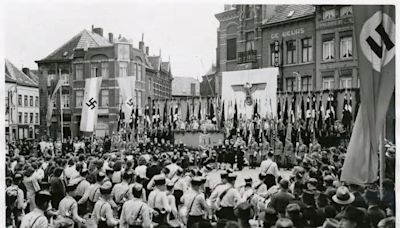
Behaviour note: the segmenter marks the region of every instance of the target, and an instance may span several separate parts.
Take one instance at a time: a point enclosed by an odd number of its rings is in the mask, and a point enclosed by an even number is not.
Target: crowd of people
[[[6,227],[36,228],[43,227],[145,227],[214,227],[221,228],[274,227],[279,228],[326,227],[353,227],[360,228],[395,227],[394,160],[395,146],[387,142],[386,164],[386,178],[383,182],[383,195],[378,192],[378,182],[365,186],[348,183],[341,183],[339,180],[346,149],[344,145],[336,147],[324,148],[316,140],[309,146],[302,143],[289,147],[290,143],[282,144],[278,137],[274,142],[265,140],[245,142],[242,137],[231,137],[218,145],[208,148],[190,148],[181,143],[172,143],[168,140],[147,140],[136,143],[127,143],[115,135],[111,137],[61,140],[21,141],[7,144],[6,165]],[[243,176],[242,169],[257,169],[258,176]]]

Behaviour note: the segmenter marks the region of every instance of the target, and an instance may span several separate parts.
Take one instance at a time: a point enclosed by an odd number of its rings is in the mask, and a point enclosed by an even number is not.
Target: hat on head
[[[88,169],[87,168],[83,168],[80,172],[80,175],[84,175],[88,173]]]
[[[286,189],[288,189],[289,185],[289,181],[285,179],[281,179],[283,180],[280,180],[279,184],[281,188]]]
[[[245,178],[244,181],[247,183],[251,183],[253,181],[251,177],[247,177],[249,178]]]
[[[339,186],[337,190],[335,195],[332,198],[332,200],[338,204],[342,205],[346,205],[350,204],[354,201],[355,197],[354,194],[351,193],[348,188],[344,186]]]
[[[100,188],[100,193],[104,195],[109,194],[111,193],[112,189],[112,183],[109,181],[107,181],[101,185]]]
[[[228,180],[236,180],[237,176],[236,174],[231,173],[229,174],[228,175]]]
[[[333,176],[329,175],[327,175],[324,177],[324,181],[328,182],[332,181],[333,183],[334,179]]]
[[[164,176],[162,175],[156,175],[154,178],[155,185],[162,185],[166,184],[166,180]]]
[[[129,170],[123,173],[123,179],[128,179],[132,178],[134,174],[133,173],[133,172]]]
[[[359,226],[364,219],[365,215],[363,211],[357,208],[352,206],[348,206],[345,210],[343,216],[344,219],[347,219],[358,223]]]
[[[228,173],[225,171],[221,172],[220,175],[221,179],[226,179],[228,177]]]
[[[322,226],[318,227],[319,228],[338,228],[339,226],[339,222],[335,219],[331,218],[327,218],[323,224]]]
[[[199,185],[203,184],[203,179],[200,177],[196,177],[198,176],[194,177],[193,177],[191,181],[191,184],[195,186],[201,186]]]
[[[20,173],[16,173],[13,178],[14,182],[15,181],[23,179],[23,175]]]
[[[51,199],[51,195],[49,191],[45,190],[42,190],[38,192],[35,195],[35,199],[37,198],[38,200],[45,201],[50,201]]]

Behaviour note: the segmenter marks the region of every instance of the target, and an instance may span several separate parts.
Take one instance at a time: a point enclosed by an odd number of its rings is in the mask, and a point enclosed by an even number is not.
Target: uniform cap
[[[198,186],[202,184],[203,183],[203,179],[200,177],[193,177],[191,181],[191,184],[194,185]]]
[[[246,178],[243,180],[247,183],[251,183],[252,182],[252,178],[250,177]]]
[[[164,176],[162,175],[156,175],[154,178],[155,185],[164,185],[166,182],[166,180]]]
[[[109,181],[107,181],[101,185],[100,190],[101,194],[110,194],[112,189],[112,183]]]

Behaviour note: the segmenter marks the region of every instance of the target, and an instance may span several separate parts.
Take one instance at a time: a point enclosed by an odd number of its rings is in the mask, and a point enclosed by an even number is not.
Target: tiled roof
[[[306,16],[311,15],[315,12],[315,6],[311,5],[280,5],[276,7],[274,15],[264,24],[271,24],[275,23],[294,19],[299,18]]]
[[[157,71],[160,69],[161,61],[161,57],[159,56],[149,56],[148,58],[153,69]]]
[[[113,45],[108,41],[108,39],[97,34],[86,30],[86,29],[76,35],[60,47],[54,51],[49,55],[40,61],[47,60],[61,60],[72,59],[73,57],[73,53],[74,49],[78,49],[83,48],[86,46],[89,48],[96,47],[109,46]]]
[[[5,75],[5,82],[14,83],[16,83],[16,80],[12,79],[10,75],[7,73]]]
[[[39,74],[38,70],[31,70],[30,69],[29,74],[28,76],[34,81],[38,84],[39,82],[39,78],[38,74]]]
[[[29,77],[26,75],[16,67],[7,59],[5,59],[5,67],[6,75],[8,74],[9,77],[17,82],[17,84],[22,85],[24,85],[34,87],[38,87],[38,84],[33,80]]]

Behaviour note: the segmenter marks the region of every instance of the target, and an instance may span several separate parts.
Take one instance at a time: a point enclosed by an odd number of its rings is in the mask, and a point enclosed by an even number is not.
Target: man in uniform
[[[228,182],[225,186],[224,190],[218,195],[218,201],[219,199],[218,207],[219,209],[216,214],[219,219],[225,219],[233,221],[237,220],[236,216],[235,216],[233,208],[237,205],[241,198],[240,194],[237,189],[234,188],[235,181],[237,176],[232,173],[228,175]]]
[[[123,179],[122,182],[115,185],[112,190],[111,195],[112,198],[117,205],[117,210],[119,215],[120,215],[123,204],[128,200],[129,192],[129,185],[133,177],[133,173],[132,172],[128,170],[129,171],[124,172],[122,179]]]
[[[114,227],[119,224],[119,220],[114,218],[113,215],[113,210],[110,202],[112,201],[111,196],[112,187],[112,183],[108,181],[107,181],[99,187],[101,196],[95,204],[94,207],[92,214],[92,217],[97,224],[97,227],[102,228],[108,228]]]
[[[35,194],[35,203],[36,207],[30,212],[23,217],[20,228],[47,228],[49,224],[48,220],[45,215],[44,212],[48,209],[51,198],[51,194],[47,191],[40,191]]]
[[[290,169],[292,167],[294,154],[293,146],[292,142],[288,139],[285,140],[284,155],[284,167],[288,169]]]
[[[96,177],[96,183],[92,184],[85,192],[81,199],[78,202],[78,204],[84,204],[87,202],[88,207],[86,212],[91,212],[95,204],[98,200],[101,194],[100,193],[100,188],[105,178],[105,173],[101,172],[99,172]]]
[[[133,198],[125,202],[122,208],[120,219],[120,223],[119,228],[152,228],[151,217],[151,208],[142,200],[143,186],[140,184],[136,183],[132,185],[132,192]]]
[[[283,145],[279,138],[280,137],[276,137],[275,148],[273,149],[275,149],[274,153],[275,161],[278,165],[279,167],[282,163],[282,159],[283,153],[282,155],[283,149]]]
[[[86,191],[90,188],[90,184],[86,179],[87,173],[88,175],[88,170],[84,168],[80,171],[80,176],[70,181],[77,181],[77,184],[74,196],[75,200],[78,201],[82,198]],[[83,216],[85,213],[87,204],[78,204],[78,215]]]
[[[166,186],[166,181],[165,176],[161,175],[158,175],[154,177],[155,187],[153,191],[149,194],[148,200],[148,204],[154,211],[153,221],[159,224],[164,224],[168,221],[166,220],[168,212],[171,212],[171,208],[169,204],[167,195]]]
[[[85,219],[81,218],[78,214],[78,205],[76,201],[73,197],[75,196],[75,192],[79,179],[75,179],[70,181],[68,185],[66,187],[66,196],[60,201],[58,209],[58,217],[55,223],[61,222],[69,225],[63,227],[68,227],[73,228],[75,223],[85,224]]]
[[[192,191],[189,191],[182,196],[181,202],[186,206],[188,219],[187,220],[187,227],[191,227],[195,224],[203,220],[203,216],[204,217],[206,213],[210,215],[211,215],[210,210],[207,204],[205,199],[205,195],[201,192],[201,186],[202,186],[204,182],[203,181],[200,177],[194,177],[191,181]]]

